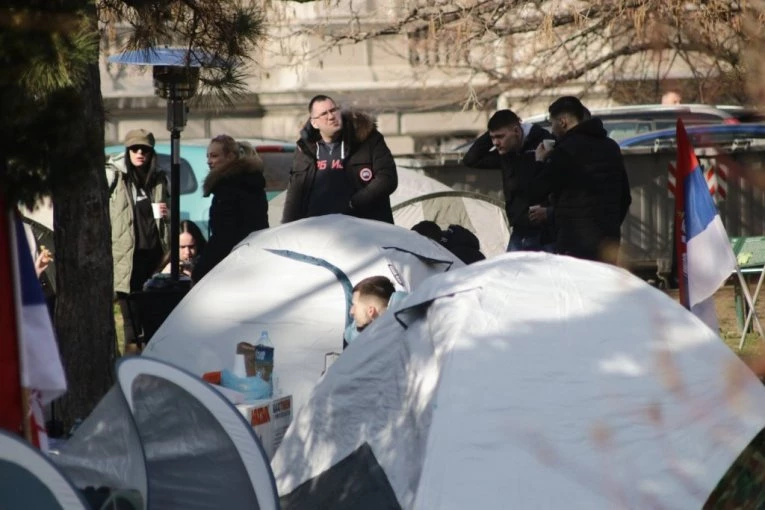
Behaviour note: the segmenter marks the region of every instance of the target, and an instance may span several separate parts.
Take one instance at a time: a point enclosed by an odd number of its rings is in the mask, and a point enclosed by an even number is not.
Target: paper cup
[[[161,206],[164,204],[158,203],[151,203],[152,207],[153,215],[154,219],[162,219]]]
[[[542,142],[545,150],[551,150],[555,145],[556,141],[552,139],[546,139]]]

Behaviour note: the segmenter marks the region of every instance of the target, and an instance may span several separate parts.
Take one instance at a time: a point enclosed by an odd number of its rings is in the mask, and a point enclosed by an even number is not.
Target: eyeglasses
[[[316,116],[310,118],[314,119],[326,118],[328,115],[338,113],[336,112],[340,111],[340,107],[336,106],[332,108],[321,113]]]
[[[135,153],[140,152],[144,154],[151,152],[151,147],[137,145],[139,146],[132,146],[128,148],[130,152],[134,152]]]

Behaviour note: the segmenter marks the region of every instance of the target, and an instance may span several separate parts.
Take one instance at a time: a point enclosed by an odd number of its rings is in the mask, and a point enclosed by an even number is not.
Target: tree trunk
[[[53,194],[55,207],[54,218],[57,295],[55,310],[55,325],[69,389],[57,406],[66,431],[77,418],[85,418],[114,382],[115,328],[113,313],[113,274],[107,188],[104,170],[104,122],[105,118],[98,65],[92,62],[88,68],[87,78],[81,87],[56,98],[61,114],[59,118],[66,126],[61,136],[66,138],[50,144],[52,151],[51,172],[55,179]],[[66,177],[76,175],[76,179]]]

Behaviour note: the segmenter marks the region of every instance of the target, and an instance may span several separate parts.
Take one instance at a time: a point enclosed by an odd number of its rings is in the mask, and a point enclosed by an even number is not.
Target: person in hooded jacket
[[[557,144],[550,150],[540,144],[536,150],[539,178],[535,180],[536,193],[552,193],[555,210],[555,225],[557,229],[556,249],[558,253],[585,259],[616,263],[621,239],[621,225],[625,218],[631,203],[630,187],[622,155],[618,143],[608,137],[601,120],[591,116],[579,99],[572,96],[564,96],[553,102],[548,108],[552,131],[558,138]]]
[[[553,140],[553,135],[539,125],[522,125],[519,117],[512,110],[504,109],[494,113],[488,123],[488,130],[475,141],[463,158],[463,163],[468,167],[486,169],[501,169],[506,213],[512,228],[508,251],[552,251],[555,236],[551,220],[553,212],[545,194],[531,194],[530,182],[535,178],[536,163],[533,150],[544,140]]]
[[[154,148],[155,140],[153,133],[143,129],[135,129],[127,133],[124,142],[126,150],[124,155],[113,156],[108,159],[105,171],[109,194],[109,209],[112,234],[111,238],[114,269],[113,276],[114,288],[123,318],[125,352],[136,353],[145,339],[143,323],[137,306],[129,301],[129,295],[143,290],[144,283],[151,278],[165,253],[169,253],[169,189],[166,174],[159,168]]]
[[[228,135],[219,135],[212,139],[208,147],[207,159],[210,171],[204,182],[204,196],[213,195],[209,216],[210,237],[204,251],[200,256],[192,272],[192,282],[196,283],[230,253],[233,247],[253,231],[268,228],[268,209],[262,160],[257,153],[249,144],[238,142]]]
[[[286,223],[304,218],[339,213],[393,224],[390,196],[396,189],[398,182],[396,166],[392,155],[374,121],[368,116],[359,112],[342,112],[333,99],[325,95],[317,95],[308,103],[310,117],[302,130],[294,156],[283,214],[282,222]]]

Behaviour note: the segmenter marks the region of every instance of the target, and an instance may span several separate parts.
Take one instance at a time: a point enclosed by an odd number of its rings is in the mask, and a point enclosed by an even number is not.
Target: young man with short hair
[[[591,117],[587,109],[577,97],[565,96],[553,102],[548,109],[553,133],[559,138],[554,148],[548,149],[540,145],[536,150],[536,159],[540,162],[537,192],[552,193],[557,234],[556,248],[559,253],[585,259],[617,263],[621,234],[621,225],[625,218],[631,203],[630,187],[619,145],[608,136],[601,120],[596,117]]]
[[[551,213],[544,195],[530,195],[529,184],[535,177],[534,149],[544,140],[553,139],[552,135],[538,124],[523,126],[519,117],[512,110],[504,109],[493,114],[488,123],[488,130],[476,140],[463,158],[463,163],[470,168],[502,169],[503,187],[506,204],[505,208],[512,230],[508,251],[526,250],[530,251],[549,250],[554,239],[554,233],[551,228]]]
[[[387,309],[391,296],[396,291],[393,284],[386,276],[372,276],[362,280],[353,288],[351,309],[349,313],[353,320],[346,330],[344,338],[345,343],[351,343],[358,335],[364,329],[382,314]]]

